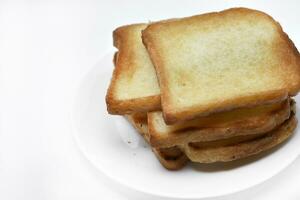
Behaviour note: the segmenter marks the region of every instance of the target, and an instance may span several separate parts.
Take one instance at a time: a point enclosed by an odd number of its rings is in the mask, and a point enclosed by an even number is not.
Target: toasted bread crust
[[[277,128],[266,135],[264,137],[249,141],[244,142],[234,145],[228,146],[224,146],[209,148],[205,148],[201,149],[192,147],[187,144],[180,148],[185,152],[189,159],[194,162],[207,163],[222,162],[226,162],[247,157],[268,150],[273,147],[283,142],[292,135],[297,125],[297,119],[293,114],[288,120]]]
[[[225,143],[216,141],[214,144],[205,143],[183,143],[180,145],[169,148],[158,148],[152,147],[152,150],[155,154],[162,165],[169,170],[177,170],[185,166],[188,161],[190,160],[194,162],[204,163],[225,162],[243,158],[254,155],[267,150],[285,141],[289,137],[291,136],[297,124],[297,121],[295,115],[295,103],[292,99],[291,106],[292,113],[289,119],[271,131],[263,134],[253,135],[249,135],[233,140],[228,139]],[[145,140],[149,142],[147,131],[146,115],[142,113],[138,113],[130,116],[126,116],[132,124],[141,134],[145,139]]]
[[[189,160],[186,156],[178,147],[164,148],[157,148],[151,147],[152,150],[159,161],[166,169],[171,170],[178,170],[182,168],[186,165]],[[142,113],[138,113],[131,115],[127,115],[125,116],[128,120],[134,127],[144,138],[149,144],[149,139],[147,131],[147,118],[146,114]]]
[[[156,111],[161,109],[160,102],[160,95],[151,96],[127,100],[118,100],[114,99],[114,98],[111,91],[114,89],[109,89],[109,92],[108,92],[106,97],[107,109],[110,114],[121,115],[128,114],[132,114],[136,112],[147,112]]]
[[[151,145],[155,147],[168,147],[185,143],[194,142],[201,142],[217,140],[238,136],[265,133],[270,131],[282,123],[289,118],[291,109],[289,100],[285,100],[276,110],[271,110],[258,116],[254,116],[244,119],[237,120],[225,125],[220,126],[195,127],[188,127],[181,129],[175,129],[174,132],[169,132],[167,133],[161,132],[156,128],[154,115],[150,113],[148,115],[148,122],[149,140]],[[201,121],[201,118],[198,120]]]
[[[166,169],[171,170],[178,170],[182,168],[186,165],[189,160],[185,154],[183,153],[182,153],[176,157],[169,158],[167,157],[166,159],[160,150],[156,148],[152,148],[152,150],[160,162]]]
[[[107,92],[106,99],[107,109],[110,114],[118,114],[116,115],[130,114],[136,112],[143,112],[161,110],[160,95],[159,91],[154,95],[143,96],[134,98],[122,99],[118,99],[116,95],[118,93],[117,89],[117,85],[119,80],[121,76],[127,73],[135,73],[136,68],[139,67],[134,64],[135,60],[135,49],[133,49],[132,44],[130,37],[132,37],[131,29],[137,27],[141,26],[145,26],[145,24],[134,24],[120,27],[116,29],[113,33],[113,37],[114,45],[119,50],[115,54],[113,61],[115,65],[110,85]]]
[[[228,10],[200,15],[179,19],[166,20],[150,24],[142,32],[142,36],[143,42],[149,53],[156,70],[161,90],[161,99],[163,114],[166,124],[170,125],[178,122],[179,121],[188,120],[218,112],[244,107],[249,107],[264,104],[272,103],[282,100],[288,96],[294,96],[300,91],[300,58],[299,53],[292,41],[288,37],[286,33],[284,33],[280,25],[271,17],[263,12],[244,8],[234,8]],[[291,75],[290,80],[285,80],[285,87],[277,90],[266,91],[257,93],[253,93],[243,96],[237,96],[233,98],[223,99],[205,104],[198,103],[197,105],[192,105],[187,108],[176,107],[172,102],[173,100],[170,91],[169,74],[165,71],[164,62],[164,56],[162,52],[161,46],[157,46],[157,42],[156,39],[159,38],[159,31],[163,29],[183,23],[189,24],[199,20],[207,21],[216,16],[225,16],[231,13],[236,13],[242,16],[250,13],[258,17],[261,17],[266,19],[275,26],[280,36],[280,40],[273,46],[278,50],[277,54],[281,56],[281,64],[285,67],[288,72],[289,68],[288,67],[292,62],[293,72],[289,73]]]

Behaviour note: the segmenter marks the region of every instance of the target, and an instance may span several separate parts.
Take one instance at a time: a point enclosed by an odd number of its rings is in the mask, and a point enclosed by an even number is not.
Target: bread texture
[[[300,58],[299,53],[293,43],[275,20],[268,15],[260,11],[243,8],[234,8],[218,12],[204,14],[185,18],[168,20],[153,23],[149,25],[142,32],[143,42],[155,67],[160,86],[162,107],[164,120],[168,125],[218,112],[231,110],[236,108],[249,107],[277,102],[297,94],[300,88]]]
[[[188,161],[188,159],[184,153],[177,147],[173,146],[174,147],[166,148],[157,148],[151,147],[154,153],[158,159],[161,164],[167,169],[172,170],[178,170],[185,166]],[[125,115],[128,120],[133,126],[144,138],[148,143],[149,141],[147,126],[147,117],[146,113],[137,113],[130,115]]]
[[[155,72],[154,66],[152,64],[148,54],[142,42],[141,35],[141,31],[148,25],[144,24],[134,24],[117,28],[113,33],[114,46],[118,49],[113,59],[115,66],[110,85],[108,89],[106,97],[107,109],[110,114],[130,114],[136,112],[144,112],[158,110],[161,108],[160,97],[160,90]]]
[[[162,112],[152,112],[148,113],[148,121],[149,141],[152,146],[157,147],[168,147],[184,143],[197,142],[204,142],[224,139],[237,136],[252,135],[269,132],[290,117],[290,100],[288,99],[281,102],[268,105],[262,105],[251,108],[242,108],[220,113],[216,113],[209,116],[197,118],[193,120],[170,125],[165,124],[162,116]]]
[[[290,137],[293,133],[297,125],[297,119],[293,113],[290,118],[277,128],[265,135],[259,138],[252,140],[243,142],[233,145],[226,146],[222,146],[206,147],[207,148],[193,146],[190,144],[186,144],[180,147],[186,154],[189,159],[194,162],[207,163],[222,162],[226,162],[247,157],[260,153],[269,149],[283,142]]]
[[[228,138],[211,141],[197,142],[191,141],[193,142],[184,143],[167,148],[158,148],[150,146],[160,162],[165,168],[172,170],[177,170],[185,166],[189,160],[193,162],[203,163],[226,162],[251,156],[267,150],[285,141],[288,137],[292,135],[297,124],[297,121],[295,115],[295,102],[291,99],[291,114],[289,118],[269,132],[246,135],[240,135]],[[126,115],[126,117],[142,136],[143,136],[148,143],[149,141],[146,113],[138,113],[131,115]]]

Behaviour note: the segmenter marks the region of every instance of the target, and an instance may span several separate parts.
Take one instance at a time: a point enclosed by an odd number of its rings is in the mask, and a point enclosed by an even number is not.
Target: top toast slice
[[[161,106],[160,101],[160,92],[154,67],[152,64],[148,54],[142,42],[141,35],[141,31],[148,25],[144,24],[135,24],[133,25],[129,25],[117,28],[113,33],[114,46],[119,49],[118,50],[114,57],[115,68],[108,91],[107,92],[106,99],[108,112],[112,114],[129,114],[135,112],[142,112],[158,110]]]
[[[243,8],[234,8],[223,11],[184,18],[163,21],[150,24],[142,33],[143,42],[148,50],[151,59],[156,69],[161,91],[161,101],[164,118],[167,124],[173,124],[179,121],[190,119],[240,107],[247,107],[275,102],[296,94],[300,88],[300,60],[299,53],[293,43],[283,31],[280,25],[264,12]]]

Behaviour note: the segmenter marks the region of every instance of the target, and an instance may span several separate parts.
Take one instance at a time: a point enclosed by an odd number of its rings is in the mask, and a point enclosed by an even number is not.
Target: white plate
[[[107,176],[121,184],[137,191],[158,196],[165,197],[190,199],[221,196],[243,190],[263,182],[278,173],[294,161],[299,154],[300,134],[296,133],[292,138],[278,148],[266,153],[262,156],[258,156],[243,160],[229,163],[213,165],[190,164],[183,169],[178,171],[169,171],[163,168],[155,157],[151,150],[129,124],[126,120],[119,116],[114,116],[107,114],[105,100],[105,95],[111,76],[113,68],[112,59],[114,53],[108,53],[85,78],[82,82],[75,99],[72,115],[72,123],[75,137],[79,147],[90,162]]]

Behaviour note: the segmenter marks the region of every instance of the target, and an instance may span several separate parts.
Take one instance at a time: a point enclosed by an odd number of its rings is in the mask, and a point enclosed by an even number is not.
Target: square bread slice
[[[243,8],[235,8],[227,10],[184,18],[163,21],[150,24],[142,33],[143,42],[147,49],[154,64],[160,85],[163,115],[167,124],[173,124],[179,121],[190,119],[236,108],[247,107],[279,101],[287,97],[297,94],[300,88],[300,57],[297,49],[278,23],[268,15],[259,11]]]
[[[291,109],[289,100],[288,99],[282,102],[266,105],[262,105],[251,108],[241,108],[226,112],[216,113],[209,116],[199,118],[192,120],[171,125],[165,124],[162,116],[162,112],[151,112],[147,114],[148,118],[148,139],[150,144],[154,147],[164,147],[164,148],[192,142],[202,142],[215,141],[235,137],[248,136],[261,134],[272,130],[289,118]],[[293,99],[290,104],[294,104]]]
[[[117,28],[113,33],[114,46],[119,49],[118,50],[114,57],[114,61],[115,67],[109,88],[106,97],[107,109],[110,114],[129,114],[135,112],[144,112],[158,110],[161,108],[160,97],[160,91],[154,67],[152,64],[148,54],[142,42],[141,35],[141,31],[148,25],[144,24],[134,24]]]

